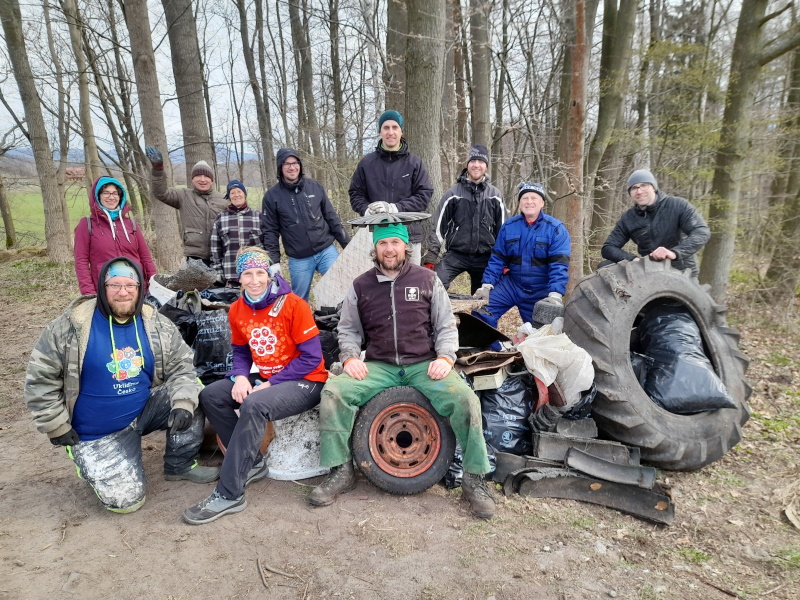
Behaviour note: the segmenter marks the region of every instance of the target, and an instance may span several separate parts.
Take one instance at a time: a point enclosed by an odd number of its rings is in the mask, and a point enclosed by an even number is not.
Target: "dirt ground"
[[[22,399],[24,374],[31,349],[41,330],[77,293],[70,269],[55,267],[36,257],[0,265],[0,574],[0,599],[145,598],[168,600],[248,598],[327,599],[500,599],[665,598],[800,598],[800,534],[782,513],[787,500],[780,492],[790,486],[800,494],[800,391],[800,331],[797,306],[779,309],[736,298],[731,311],[742,334],[742,347],[752,360],[749,376],[755,389],[751,402],[754,416],[745,428],[745,440],[720,462],[695,473],[659,473],[672,487],[677,516],[672,527],[653,526],[605,508],[568,501],[500,498],[497,518],[487,523],[469,517],[459,492],[437,487],[411,498],[386,495],[362,480],[356,489],[328,508],[312,508],[304,500],[314,480],[296,483],[265,480],[248,487],[246,511],[197,528],[181,522],[181,512],[211,492],[212,486],[162,480],[163,437],[155,434],[143,440],[149,494],[143,508],[130,516],[105,512],[63,451],[34,429]],[[260,577],[257,560],[283,573]],[[207,464],[220,464],[219,453],[202,457]]]

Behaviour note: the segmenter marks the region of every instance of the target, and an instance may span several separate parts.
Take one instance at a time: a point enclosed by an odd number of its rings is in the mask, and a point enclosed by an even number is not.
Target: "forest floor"
[[[79,479],[63,449],[54,447],[32,425],[21,395],[29,354],[41,330],[77,295],[71,267],[57,267],[40,258],[18,258],[0,264],[0,577],[0,599],[102,598],[175,600],[247,598],[328,599],[580,599],[585,598],[690,599],[762,598],[794,600],[800,597],[800,534],[782,513],[790,495],[800,493],[800,308],[762,305],[744,294],[732,298],[730,320],[742,332],[742,349],[752,360],[748,374],[754,390],[743,441],[720,461],[695,473],[659,472],[659,477],[671,486],[677,514],[673,526],[655,526],[605,508],[571,501],[505,498],[498,492],[498,516],[489,522],[470,518],[459,492],[437,486],[417,496],[390,496],[362,480],[356,489],[327,508],[313,508],[305,501],[313,480],[300,482],[260,481],[247,489],[248,509],[199,528],[182,523],[181,512],[210,493],[214,486],[164,481],[161,471],[164,437],[155,434],[143,439],[144,464],[148,477],[147,503],[136,513],[121,516],[102,509],[87,484]],[[260,576],[257,560],[283,573]],[[219,465],[221,456],[208,450],[201,461]]]

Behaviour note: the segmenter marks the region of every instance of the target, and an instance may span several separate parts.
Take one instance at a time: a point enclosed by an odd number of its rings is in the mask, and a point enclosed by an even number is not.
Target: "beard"
[[[137,303],[135,299],[133,301],[124,303],[116,302],[110,302],[110,312],[115,320],[121,323],[126,322],[135,315]]]
[[[405,256],[401,257],[398,255],[388,258],[381,257],[377,258],[380,269],[386,273],[397,273],[401,270],[405,260]]]

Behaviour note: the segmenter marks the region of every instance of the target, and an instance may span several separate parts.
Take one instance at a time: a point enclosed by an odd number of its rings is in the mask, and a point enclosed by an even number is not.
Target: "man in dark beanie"
[[[402,134],[403,116],[396,110],[387,110],[379,117],[378,126],[380,138],[375,150],[360,161],[352,177],[349,192],[351,206],[359,215],[404,212],[427,212],[433,190],[427,171],[421,159],[409,152],[408,145]],[[421,243],[425,237],[421,223],[410,223],[408,227],[410,238],[410,260],[415,264],[421,264]]]
[[[489,183],[486,174],[489,162],[489,152],[485,146],[475,144],[470,151],[466,167],[462,171],[455,184],[444,193],[437,209],[428,241],[428,250],[423,261],[425,267],[435,269],[445,288],[462,272],[468,272],[471,280],[471,294],[479,288],[499,230],[505,219],[505,207],[500,190]],[[439,256],[443,244],[445,251],[440,263]]]
[[[295,294],[308,301],[314,272],[325,274],[340,255],[333,244],[336,240],[344,249],[350,240],[322,185],[315,180],[304,175],[302,162],[298,153],[291,148],[281,148],[276,155],[278,183],[267,190],[262,201],[262,244],[269,254],[270,260],[277,265],[280,260],[280,237],[288,257],[291,285]]]
[[[198,453],[203,439],[204,417],[198,409],[198,396],[202,388],[197,379],[193,364],[193,354],[172,322],[143,301],[142,272],[139,264],[129,258],[117,257],[104,264],[97,280],[98,295],[85,295],[73,301],[62,314],[45,327],[31,354],[25,381],[24,396],[38,431],[47,435],[53,445],[65,447],[66,453],[75,464],[79,477],[89,484],[105,508],[118,514],[137,511],[145,502],[145,474],[142,461],[141,437],[156,431],[166,431],[163,471],[165,479],[207,483],[218,479],[218,468],[198,466]]]
[[[203,160],[197,162],[193,167],[191,173],[191,186],[184,188],[169,188],[165,172],[162,152],[151,146],[146,146],[146,153],[151,165],[151,191],[156,199],[179,211],[184,247],[184,255],[189,259],[198,259],[209,267],[211,256],[210,241],[212,229],[217,216],[227,208],[227,202],[223,195],[214,189],[214,176],[213,171],[207,162]]]
[[[243,183],[237,180],[233,180],[228,183],[225,198],[230,201],[227,209],[219,214],[213,226],[211,237],[211,265],[217,272],[220,280],[227,286],[236,287],[240,286],[236,265],[236,260],[239,250],[246,247],[260,245],[262,224],[260,212],[249,207],[247,201],[247,190]]]
[[[648,169],[638,169],[629,176],[626,188],[635,205],[623,214],[604,243],[601,252],[606,261],[600,263],[600,267],[625,260],[633,260],[637,256],[622,249],[629,240],[635,241],[640,256],[648,256],[655,261],[672,260],[671,265],[679,270],[690,269],[695,277],[699,272],[694,254],[706,244],[710,237],[710,230],[700,213],[685,199],[667,195],[660,191],[656,179]]]

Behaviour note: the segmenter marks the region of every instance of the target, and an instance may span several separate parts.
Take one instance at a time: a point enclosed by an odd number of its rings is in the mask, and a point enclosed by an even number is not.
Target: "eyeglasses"
[[[628,192],[632,194],[640,190],[647,190],[650,186],[651,188],[651,184],[647,183],[640,183],[642,184],[637,184],[630,187]]]
[[[105,191],[100,194],[102,198],[103,197],[120,197],[119,193],[115,191],[110,192],[106,191]]]
[[[109,290],[116,294],[120,292],[124,288],[126,292],[133,293],[139,289],[140,285],[138,284],[106,284],[105,287]]]
[[[282,166],[285,167],[291,168],[300,166],[300,163],[295,161],[296,162],[284,162]]]

